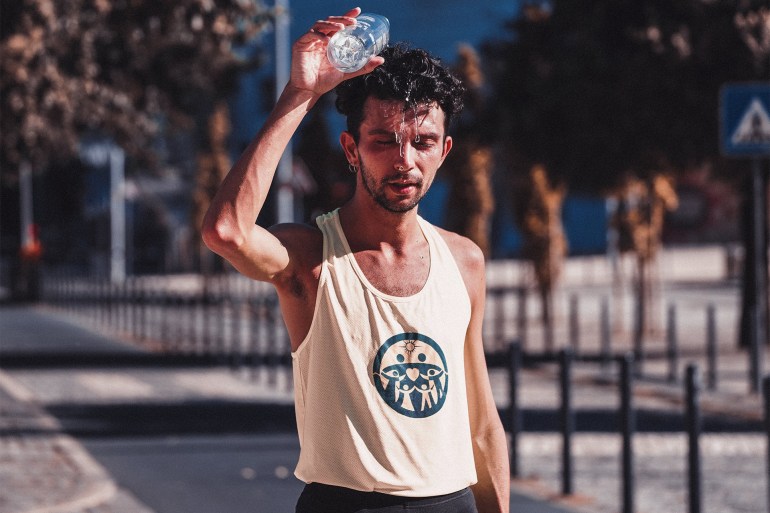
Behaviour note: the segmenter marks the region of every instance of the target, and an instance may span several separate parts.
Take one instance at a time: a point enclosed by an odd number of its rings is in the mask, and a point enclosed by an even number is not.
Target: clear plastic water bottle
[[[346,73],[354,72],[362,68],[372,56],[379,54],[387,44],[389,39],[389,20],[382,15],[366,13],[362,13],[356,19],[356,24],[345,28],[333,35],[327,48],[327,57],[334,67]]]

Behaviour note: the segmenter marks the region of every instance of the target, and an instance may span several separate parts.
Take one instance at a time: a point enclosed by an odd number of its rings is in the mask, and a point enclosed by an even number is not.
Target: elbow
[[[220,255],[225,256],[238,250],[243,244],[245,240],[244,236],[237,228],[232,221],[226,219],[216,218],[212,219],[208,214],[204,219],[201,229],[201,236],[204,243],[210,250]]]

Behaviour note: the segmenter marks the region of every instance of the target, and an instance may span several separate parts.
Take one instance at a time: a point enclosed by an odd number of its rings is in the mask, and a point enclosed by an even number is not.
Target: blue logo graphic
[[[380,395],[391,408],[406,416],[414,418],[423,418],[431,416],[441,409],[445,401],[448,388],[448,376],[446,360],[441,348],[433,339],[418,333],[403,333],[389,338],[380,348],[374,360],[373,367],[374,384]]]

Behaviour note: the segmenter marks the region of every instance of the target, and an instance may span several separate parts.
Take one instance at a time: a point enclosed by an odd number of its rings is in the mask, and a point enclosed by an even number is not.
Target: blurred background
[[[360,8],[389,17],[392,39],[427,49],[455,70],[467,86],[466,108],[451,130],[456,144],[419,209],[423,218],[475,240],[488,258],[484,342],[496,400],[509,435],[515,488],[548,499],[525,506],[534,511],[632,512],[634,489],[646,511],[679,511],[687,501],[698,512],[702,484],[714,511],[766,511],[763,491],[770,422],[770,388],[768,340],[768,179],[770,159],[770,7],[767,0],[389,0],[361,0]],[[0,459],[10,470],[0,475],[0,513],[37,511],[46,504],[69,504],[88,484],[117,482],[117,493],[90,496],[86,513],[289,511],[302,485],[289,477],[298,452],[292,406],[291,354],[273,289],[243,278],[202,244],[198,227],[221,180],[265,120],[287,78],[290,44],[318,19],[345,12],[354,5],[336,0],[0,0],[0,435]],[[345,121],[335,112],[333,92],[305,119],[282,159],[271,193],[257,223],[305,222],[346,202],[354,185],[337,140]],[[690,482],[684,482],[684,418],[693,418],[694,362],[705,367],[705,434],[700,450],[710,458],[703,475],[690,455]],[[570,411],[577,417],[578,495],[574,495],[568,437],[557,438],[559,405],[567,431]],[[618,432],[623,407],[639,414],[638,464],[628,462],[631,434]],[[81,463],[88,460],[61,433],[75,435],[109,472],[108,478]],[[614,388],[630,391],[627,362],[633,363],[635,411]],[[72,487],[38,486],[38,474]],[[545,507],[555,496],[563,509]],[[135,494],[144,507],[125,498]]]
[[[728,83],[768,81],[768,9],[765,1],[593,1],[572,5],[568,2],[456,2],[393,2],[361,6],[391,17],[391,39],[427,48],[457,70],[468,86],[468,105],[454,132],[460,143],[420,210],[428,220],[468,235],[482,247],[490,259],[530,258],[539,251],[549,250],[557,260],[568,256],[632,251],[644,259],[660,245],[740,244],[746,183],[751,179],[750,160],[725,158],[720,149],[720,90]],[[208,202],[222,176],[257,131],[273,103],[289,44],[316,19],[349,8],[341,1],[270,4],[257,1],[8,1],[2,2],[2,169],[0,278],[3,294],[18,298],[33,292],[20,269],[33,260],[52,272],[109,277],[225,270],[201,245],[198,228]],[[343,126],[330,97],[308,118],[293,141],[290,161],[259,223],[271,224],[280,218],[303,222],[343,202],[351,190],[336,137]]]

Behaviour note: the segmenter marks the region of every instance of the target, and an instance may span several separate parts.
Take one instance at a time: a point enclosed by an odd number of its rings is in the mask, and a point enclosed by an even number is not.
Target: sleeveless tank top
[[[309,333],[292,356],[297,424],[301,450],[295,474],[300,480],[409,497],[449,494],[477,482],[471,443],[464,369],[464,345],[471,312],[470,300],[463,279],[448,246],[435,228],[418,216],[418,222],[430,248],[430,269],[427,281],[419,292],[409,297],[390,296],[376,289],[368,280],[352,255],[336,210],[315,219],[323,235],[323,259],[315,310]]]

